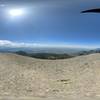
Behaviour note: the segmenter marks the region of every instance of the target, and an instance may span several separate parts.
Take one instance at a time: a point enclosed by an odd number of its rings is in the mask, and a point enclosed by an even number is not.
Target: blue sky
[[[6,0],[0,2],[0,27],[0,40],[5,42],[5,40],[13,42],[25,43],[29,43],[50,45],[69,45],[76,46],[76,45],[80,46],[84,46],[99,47],[100,45],[100,14],[81,14],[80,11],[88,9],[98,7],[100,8],[100,1],[98,0],[27,0]],[[12,19],[12,17],[9,13],[10,10],[14,10],[12,9],[24,9],[23,12],[24,13],[20,16],[14,16]]]

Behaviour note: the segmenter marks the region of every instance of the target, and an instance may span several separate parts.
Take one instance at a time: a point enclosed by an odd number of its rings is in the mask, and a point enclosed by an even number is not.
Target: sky
[[[95,14],[91,13],[85,14],[80,13],[81,11],[93,8],[100,8],[100,1],[98,0],[0,0],[0,45],[4,45],[19,46],[17,45],[24,46],[38,46],[42,45],[47,46],[57,46],[84,47],[100,47],[100,14]]]

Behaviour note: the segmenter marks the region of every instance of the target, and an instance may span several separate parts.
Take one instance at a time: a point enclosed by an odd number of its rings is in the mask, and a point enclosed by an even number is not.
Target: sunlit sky
[[[48,45],[62,45],[66,46],[70,45],[73,46],[100,47],[100,14],[92,14],[94,13],[85,14],[79,13],[83,10],[98,7],[100,8],[100,1],[98,0],[0,0],[0,40],[3,44],[6,41],[21,43],[41,44]]]

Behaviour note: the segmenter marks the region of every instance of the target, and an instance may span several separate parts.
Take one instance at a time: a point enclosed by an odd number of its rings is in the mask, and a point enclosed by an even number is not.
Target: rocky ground
[[[61,60],[46,60],[36,59],[28,57],[26,57],[14,54],[6,53],[0,53],[0,100],[100,100],[100,54],[93,54],[85,56],[82,56],[74,58]]]

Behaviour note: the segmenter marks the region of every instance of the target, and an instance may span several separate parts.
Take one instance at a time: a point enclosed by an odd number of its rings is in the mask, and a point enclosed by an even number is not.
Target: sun
[[[9,12],[10,16],[14,17],[21,16],[24,14],[24,10],[22,9],[10,9]]]

